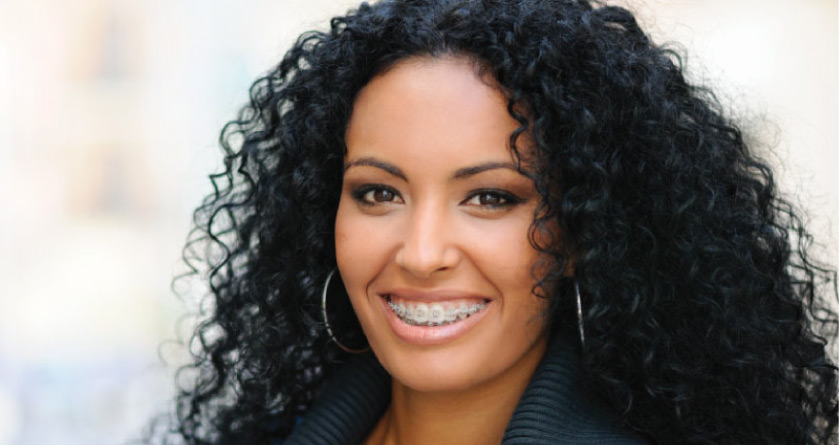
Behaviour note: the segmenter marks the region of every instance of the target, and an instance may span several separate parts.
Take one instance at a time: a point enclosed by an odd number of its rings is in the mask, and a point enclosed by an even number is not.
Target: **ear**
[[[565,268],[563,272],[563,277],[568,278],[573,278],[575,270],[575,258],[569,254],[566,257]]]

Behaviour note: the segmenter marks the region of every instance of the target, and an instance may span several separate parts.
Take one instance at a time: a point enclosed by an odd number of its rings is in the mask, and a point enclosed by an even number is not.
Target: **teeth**
[[[429,312],[429,322],[437,325],[442,324],[445,320],[445,310],[442,305],[438,304],[431,304]]]
[[[470,306],[465,303],[463,303],[459,306],[457,316],[461,320],[466,318],[469,314],[469,307]]]
[[[457,314],[458,312],[456,308],[451,307],[446,309],[444,319],[445,322],[449,323],[453,322],[458,319],[458,315]]]
[[[414,306],[412,321],[413,321],[419,324],[422,324],[427,322],[429,318],[429,307],[425,304],[419,303]]]
[[[396,315],[405,322],[412,325],[437,326],[450,324],[465,319],[486,307],[486,303],[479,303],[473,304],[461,303],[457,305],[446,305],[439,303],[425,304],[427,303],[415,303],[411,304],[395,303],[388,298],[387,303]]]

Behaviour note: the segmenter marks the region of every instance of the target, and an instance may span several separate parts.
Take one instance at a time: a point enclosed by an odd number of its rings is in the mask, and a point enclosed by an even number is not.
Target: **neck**
[[[491,380],[463,390],[444,392],[425,392],[413,390],[394,379],[392,385],[392,399],[390,405],[368,438],[367,444],[398,444],[402,445],[427,444],[500,443],[507,425],[520,398],[527,386],[546,349],[546,340],[542,338],[530,348],[516,364]]]

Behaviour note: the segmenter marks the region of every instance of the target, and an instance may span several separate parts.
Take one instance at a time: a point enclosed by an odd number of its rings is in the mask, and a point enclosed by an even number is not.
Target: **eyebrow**
[[[344,172],[346,172],[349,168],[357,166],[368,166],[381,169],[392,175],[397,177],[405,181],[407,181],[405,174],[395,165],[369,157],[363,157],[344,165]]]
[[[487,163],[481,164],[474,166],[458,169],[453,176],[454,179],[459,179],[476,175],[483,172],[496,169],[506,169],[511,170],[524,176],[530,178],[530,175],[512,163],[506,162],[489,162]]]
[[[455,171],[451,179],[461,179],[479,174],[486,171],[497,169],[508,169],[528,178],[532,177],[514,164],[509,162],[488,162],[482,164],[461,168]],[[394,165],[371,157],[363,157],[348,163],[344,167],[344,173],[350,168],[357,166],[368,166],[378,168],[407,182],[407,177],[401,169]]]

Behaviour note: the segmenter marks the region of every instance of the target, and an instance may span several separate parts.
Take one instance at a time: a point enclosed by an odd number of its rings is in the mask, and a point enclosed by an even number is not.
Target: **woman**
[[[807,235],[791,207],[777,196],[771,171],[754,153],[708,92],[685,82],[677,56],[654,45],[626,10],[579,1],[384,1],[333,19],[329,33],[305,33],[273,71],[253,85],[250,104],[222,133],[227,170],[212,177],[216,191],[197,212],[197,229],[187,251],[208,241],[213,313],[198,327],[195,383],[181,390],[177,433],[191,443],[823,443],[836,440],[836,369],[825,351],[838,319],[821,297],[821,285],[835,276],[807,257]]]

